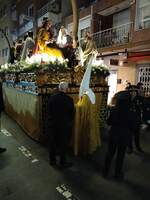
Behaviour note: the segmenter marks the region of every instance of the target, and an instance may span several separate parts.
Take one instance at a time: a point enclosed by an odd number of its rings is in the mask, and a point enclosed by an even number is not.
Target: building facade
[[[19,38],[20,37],[23,37],[26,33],[27,32],[31,30],[35,33],[36,33],[37,26],[38,28],[42,23],[42,21],[43,17],[47,17],[52,20],[54,24],[59,23],[61,20],[61,1],[59,0],[42,0],[44,1],[36,0],[31,0],[27,1],[23,0],[23,1],[18,0],[17,3],[17,9],[18,25],[17,29]]]
[[[0,6],[1,4],[0,11],[0,65],[6,63],[9,57],[10,46],[12,45],[14,39],[16,39],[16,36],[15,29],[17,21],[16,14],[16,9],[15,2],[14,0],[4,1],[0,0]],[[7,40],[6,38],[7,36]]]
[[[108,80],[110,88],[109,100],[116,92],[125,88],[127,82],[131,82],[131,84],[135,84],[140,81],[143,82],[144,87],[148,96],[150,93],[150,39],[150,1],[148,0],[107,0],[98,0],[96,1],[92,1],[87,5],[80,8],[79,17],[79,26],[78,35],[79,39],[82,39],[84,31],[89,30],[92,34],[97,46],[99,51],[101,54],[104,61],[108,66],[111,73]],[[65,18],[65,24],[69,31],[71,31],[73,26],[72,19],[71,15]]]
[[[93,39],[96,43],[98,50],[101,54],[104,61],[109,67],[111,74],[108,81],[110,86],[110,92],[109,99],[116,92],[125,88],[127,82],[131,82],[131,84],[135,84],[139,81],[143,82],[145,88],[149,94],[150,86],[149,82],[150,70],[150,0],[77,0],[79,12],[79,20],[78,37],[80,41],[83,37],[85,31],[91,31]],[[7,2],[0,0],[1,5],[0,14],[0,22],[1,26],[8,36],[10,43],[18,38],[22,38],[28,31],[32,30],[36,32],[37,27],[41,25],[43,17],[48,17],[53,20],[53,24],[57,32],[61,24],[65,25],[69,32],[71,32],[73,26],[71,0],[42,0],[44,1],[36,0],[9,0]],[[6,63],[7,61],[9,49],[6,40],[0,38],[0,64]]]
[[[1,5],[0,14],[0,23],[1,27],[5,32],[7,36],[11,46],[13,45],[13,41],[17,41],[19,39],[23,39],[24,35],[29,31],[33,31],[35,36],[37,28],[38,27],[42,24],[43,17],[47,17],[52,20],[55,28],[57,29],[59,28],[62,21],[61,8],[61,0],[27,0],[29,1],[23,0],[12,0],[4,1],[0,0]],[[3,39],[3,34],[1,34],[0,41],[0,65],[8,62],[9,52],[9,48],[6,40]]]

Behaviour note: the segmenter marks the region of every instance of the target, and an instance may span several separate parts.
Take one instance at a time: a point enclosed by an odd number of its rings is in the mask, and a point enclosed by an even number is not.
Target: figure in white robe
[[[25,41],[24,44],[21,56],[21,60],[24,61],[22,60],[26,60],[27,56],[31,53],[32,53],[33,50],[35,46],[35,43],[32,37],[32,32],[30,32],[29,31],[28,36]]]

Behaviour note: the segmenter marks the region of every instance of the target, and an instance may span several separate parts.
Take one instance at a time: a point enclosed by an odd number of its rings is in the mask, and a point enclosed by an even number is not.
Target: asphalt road
[[[91,156],[85,157],[78,157],[70,156],[70,158],[74,164],[72,168],[63,170],[51,167],[48,161],[48,153],[46,148],[37,143],[27,136],[21,128],[11,119],[6,115],[2,113],[0,140],[0,147],[6,147],[7,151],[0,155],[0,200],[59,200],[63,199],[74,200],[138,200],[144,200],[149,199],[150,193],[150,131],[142,129],[142,137],[141,141],[145,153],[142,154],[135,152],[131,155],[126,155],[125,166],[124,164],[125,178],[124,182],[118,182],[113,179],[113,171],[111,171],[109,179],[104,179],[101,173],[104,162],[106,147],[105,141],[103,142],[103,146]]]

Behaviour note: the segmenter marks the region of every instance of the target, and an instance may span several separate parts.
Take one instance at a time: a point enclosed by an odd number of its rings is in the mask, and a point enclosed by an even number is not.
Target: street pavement
[[[54,168],[49,165],[48,154],[47,148],[34,141],[29,137],[25,133],[17,124],[16,122],[3,113],[1,119],[0,147],[8,148],[6,152],[0,154],[0,200],[65,200],[63,199],[72,200],[146,200],[150,198],[150,131],[143,128],[141,142],[145,153],[141,153],[135,152],[129,156],[127,153],[124,165],[125,176],[125,180],[121,182],[117,181],[113,178],[113,168],[114,162],[112,165],[112,169],[107,180],[102,177],[102,170],[104,162],[106,150],[106,145],[104,140],[102,147],[97,150],[94,154],[87,157],[75,157],[71,154],[69,159],[73,162],[73,166],[69,169],[64,169]],[[102,137],[105,138],[105,132]]]

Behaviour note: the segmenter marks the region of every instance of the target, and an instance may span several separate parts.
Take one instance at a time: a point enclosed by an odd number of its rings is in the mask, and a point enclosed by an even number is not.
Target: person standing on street
[[[72,163],[67,162],[66,157],[66,156],[71,138],[75,111],[74,103],[72,98],[66,94],[66,93],[68,89],[68,83],[62,81],[59,85],[59,91],[55,94],[51,96],[49,102],[48,106],[49,118],[49,128],[50,126],[49,135],[49,153],[50,165],[54,165],[57,164],[56,161],[56,156],[58,155],[60,159],[60,167],[70,167]]]
[[[130,141],[132,138],[132,134],[135,126],[133,113],[130,109],[130,100],[128,96],[127,98],[123,97],[124,98],[118,97],[120,98],[116,98],[116,104],[112,109],[110,112],[110,116],[108,118],[107,123],[110,127],[109,134],[108,151],[107,151],[105,163],[104,168],[103,175],[105,178],[109,175],[108,174],[112,160],[116,152],[117,152],[115,167],[115,178],[118,179],[123,179],[124,175],[123,174],[122,167],[123,169],[123,163],[127,146],[129,145]]]
[[[144,100],[143,95],[142,97],[137,89],[133,90],[131,88],[131,92],[129,89],[131,96],[132,99],[131,104],[131,108],[134,113],[135,119],[135,129],[133,133],[133,138],[136,149],[139,152],[143,152],[142,147],[141,149],[140,138],[140,133],[142,121],[142,117],[144,105]],[[129,145],[128,153],[132,153],[133,151],[133,143],[131,140],[131,143]]]

